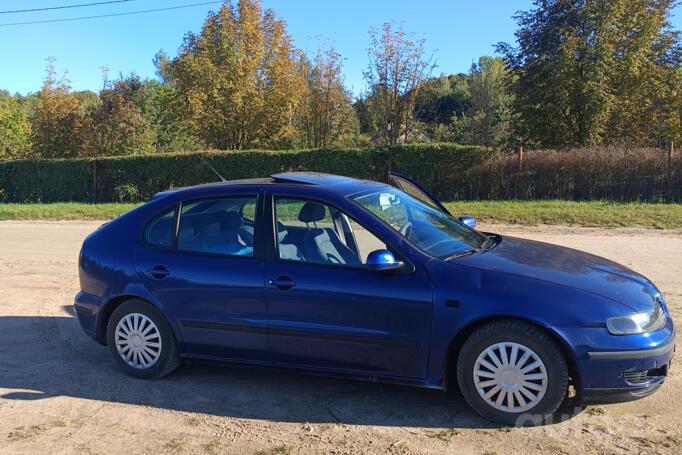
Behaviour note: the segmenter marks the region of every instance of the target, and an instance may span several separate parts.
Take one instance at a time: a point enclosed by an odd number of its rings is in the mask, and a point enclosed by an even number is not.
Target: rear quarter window
[[[147,244],[160,247],[169,248],[172,246],[172,242],[175,213],[175,208],[171,208],[152,219],[147,225],[144,232],[144,239]]]

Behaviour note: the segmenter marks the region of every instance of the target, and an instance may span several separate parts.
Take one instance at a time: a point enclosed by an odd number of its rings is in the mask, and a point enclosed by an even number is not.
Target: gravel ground
[[[159,453],[266,453],[279,454],[318,453],[488,453],[682,453],[682,378],[676,368],[660,392],[644,400],[616,405],[592,407],[560,423],[536,428],[501,428],[477,417],[456,394],[390,385],[339,380],[243,368],[187,365],[161,381],[144,381],[127,378],[113,365],[107,350],[81,334],[70,305],[77,288],[76,259],[81,240],[99,224],[91,222],[0,222],[0,453],[104,453],[108,454]],[[547,226],[529,228],[497,225],[485,229],[578,248],[618,261],[652,278],[662,290],[676,319],[682,317],[682,232],[639,229],[599,229]]]

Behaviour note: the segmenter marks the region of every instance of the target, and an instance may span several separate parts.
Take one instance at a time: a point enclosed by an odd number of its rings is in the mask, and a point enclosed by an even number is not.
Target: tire
[[[486,419],[509,426],[537,425],[549,421],[565,399],[568,386],[568,370],[566,360],[559,346],[544,330],[531,324],[515,320],[499,320],[480,327],[465,341],[457,360],[457,375],[460,391],[469,405],[479,414]],[[509,400],[511,394],[511,407]]]
[[[145,379],[160,378],[174,371],[181,363],[178,346],[172,331],[164,316],[153,305],[140,300],[134,299],[125,302],[118,306],[111,315],[107,327],[107,345],[115,361],[124,372],[133,377]]]

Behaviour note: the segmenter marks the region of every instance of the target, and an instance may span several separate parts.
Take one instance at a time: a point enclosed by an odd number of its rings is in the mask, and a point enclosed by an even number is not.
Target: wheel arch
[[[557,332],[546,326],[536,321],[525,318],[514,316],[490,316],[471,321],[456,334],[448,345],[443,363],[443,386],[446,391],[449,387],[450,383],[454,379],[456,385],[456,369],[457,361],[463,345],[467,338],[479,328],[485,325],[496,321],[509,320],[514,320],[530,324],[546,332],[557,344],[561,350],[566,360],[569,374],[569,384],[574,386],[576,393],[580,392],[580,376],[576,358],[573,351],[568,344]]]
[[[131,300],[136,300],[144,302],[150,305],[156,309],[166,321],[171,329],[176,340],[180,340],[178,331],[177,331],[175,326],[165,313],[159,306],[149,299],[135,294],[122,294],[111,298],[102,306],[99,312],[98,317],[96,337],[96,341],[105,346],[107,345],[107,329],[109,321],[114,311],[122,304]]]

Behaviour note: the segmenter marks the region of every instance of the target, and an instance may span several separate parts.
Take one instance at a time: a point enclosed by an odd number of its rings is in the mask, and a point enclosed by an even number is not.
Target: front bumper
[[[675,331],[672,321],[669,317],[666,326],[655,332],[636,335],[616,336],[609,334],[605,328],[564,328],[562,335],[569,345],[573,347],[580,401],[584,404],[596,404],[629,401],[646,397],[657,391],[666,379],[669,373],[675,349]]]
[[[644,398],[656,392],[661,386],[669,374],[675,349],[675,340],[672,336],[669,342],[656,348],[634,351],[597,352],[588,354],[593,361],[612,362],[626,362],[628,366],[621,376],[628,387],[602,388],[585,388],[582,393],[581,400],[582,404],[600,404],[630,401]]]

